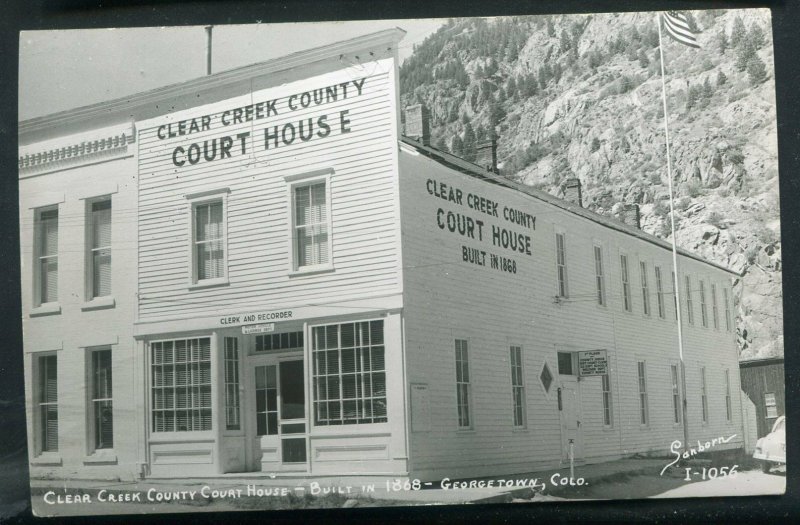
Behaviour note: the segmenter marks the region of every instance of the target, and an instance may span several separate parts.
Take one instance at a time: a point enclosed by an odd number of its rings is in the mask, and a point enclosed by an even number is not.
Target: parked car
[[[767,474],[773,465],[782,464],[786,464],[786,457],[785,420],[785,416],[779,416],[775,422],[770,433],[757,441],[753,457],[762,461],[762,470]]]

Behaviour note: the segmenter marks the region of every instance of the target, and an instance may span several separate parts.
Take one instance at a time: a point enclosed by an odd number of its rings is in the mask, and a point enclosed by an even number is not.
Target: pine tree
[[[479,124],[475,129],[475,139],[476,145],[480,143],[485,140],[486,136],[486,134],[485,130],[483,126]]]
[[[463,143],[460,137],[457,134],[452,138],[450,150],[454,156],[455,155],[459,157],[463,157]]]
[[[721,86],[725,84],[727,81],[727,77],[722,70],[719,70],[716,81],[717,85],[717,86]]]
[[[765,38],[764,31],[758,23],[754,22],[751,26],[750,30],[747,36],[747,38],[753,46],[754,49],[757,50],[761,48],[765,43]]]
[[[755,56],[756,52],[752,42],[749,39],[745,38],[738,47],[736,63],[736,68],[740,71],[745,71],[750,60]]]
[[[718,33],[716,41],[718,49],[721,54],[725,54],[725,53],[729,46],[729,42],[724,28]]]
[[[598,138],[594,137],[591,142],[590,146],[590,150],[592,153],[597,151],[600,147],[600,142]]]
[[[476,156],[476,138],[475,133],[471,124],[467,122],[464,127],[463,140],[462,138],[463,146],[463,151],[462,158],[471,162],[475,160]]]
[[[638,59],[639,63],[642,68],[646,68],[650,65],[650,61],[647,56],[643,49],[640,49],[638,55]]]
[[[698,86],[693,85],[689,87],[687,92],[686,107],[687,112],[697,105],[697,102],[702,92]]]
[[[714,92],[712,87],[710,81],[709,77],[706,77],[703,84],[703,97],[708,99],[712,97]]]
[[[444,137],[440,137],[436,142],[435,144],[435,148],[441,151],[448,153],[449,151],[446,144]]]
[[[730,39],[730,47],[736,48],[743,42],[746,36],[746,30],[744,24],[742,20],[739,16],[736,16],[731,32]]]
[[[747,73],[751,83],[754,86],[764,81],[767,77],[767,70],[765,64],[755,53],[747,65]]]
[[[508,98],[514,98],[517,93],[517,86],[515,78],[512,76],[510,76],[506,84],[506,94]]]

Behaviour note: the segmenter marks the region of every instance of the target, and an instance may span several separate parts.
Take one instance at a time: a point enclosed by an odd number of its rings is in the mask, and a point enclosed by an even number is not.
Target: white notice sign
[[[242,334],[250,334],[269,333],[275,330],[275,323],[265,323],[267,324],[262,324],[248,325],[242,326]]]
[[[604,375],[608,374],[608,367],[607,350],[594,350],[592,351],[582,351],[578,352],[578,356],[579,376],[589,376]]]

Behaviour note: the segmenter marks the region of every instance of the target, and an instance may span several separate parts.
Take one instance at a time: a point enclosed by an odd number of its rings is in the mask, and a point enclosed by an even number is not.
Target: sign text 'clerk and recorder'
[[[156,133],[160,141],[208,131],[216,127],[227,127],[269,118],[278,118],[286,114],[362,95],[366,78],[362,78],[290,95],[283,98],[259,102],[219,113],[206,115],[159,126]],[[320,114],[277,125],[269,126],[263,129],[263,149],[267,150],[290,145],[296,142],[307,142],[314,138],[323,139],[335,133],[343,134],[351,132],[351,122],[348,110],[341,110],[333,114]],[[226,135],[174,147],[171,157],[173,164],[178,167],[229,158],[235,155],[246,155],[251,132],[244,131],[233,135]]]

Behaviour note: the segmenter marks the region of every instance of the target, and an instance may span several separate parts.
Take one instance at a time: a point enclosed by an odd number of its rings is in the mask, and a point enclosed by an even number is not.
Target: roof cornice
[[[294,53],[273,59],[170,85],[111,100],[67,110],[19,122],[19,136],[31,135],[57,127],[74,125],[102,117],[106,119],[117,116],[119,120],[136,120],[136,114],[138,109],[192,93],[208,91],[247,80],[257,76],[267,75],[305,65],[331,60],[337,60],[343,56],[367,49],[383,45],[394,49],[407,32],[399,28],[393,28],[339,42]]]

